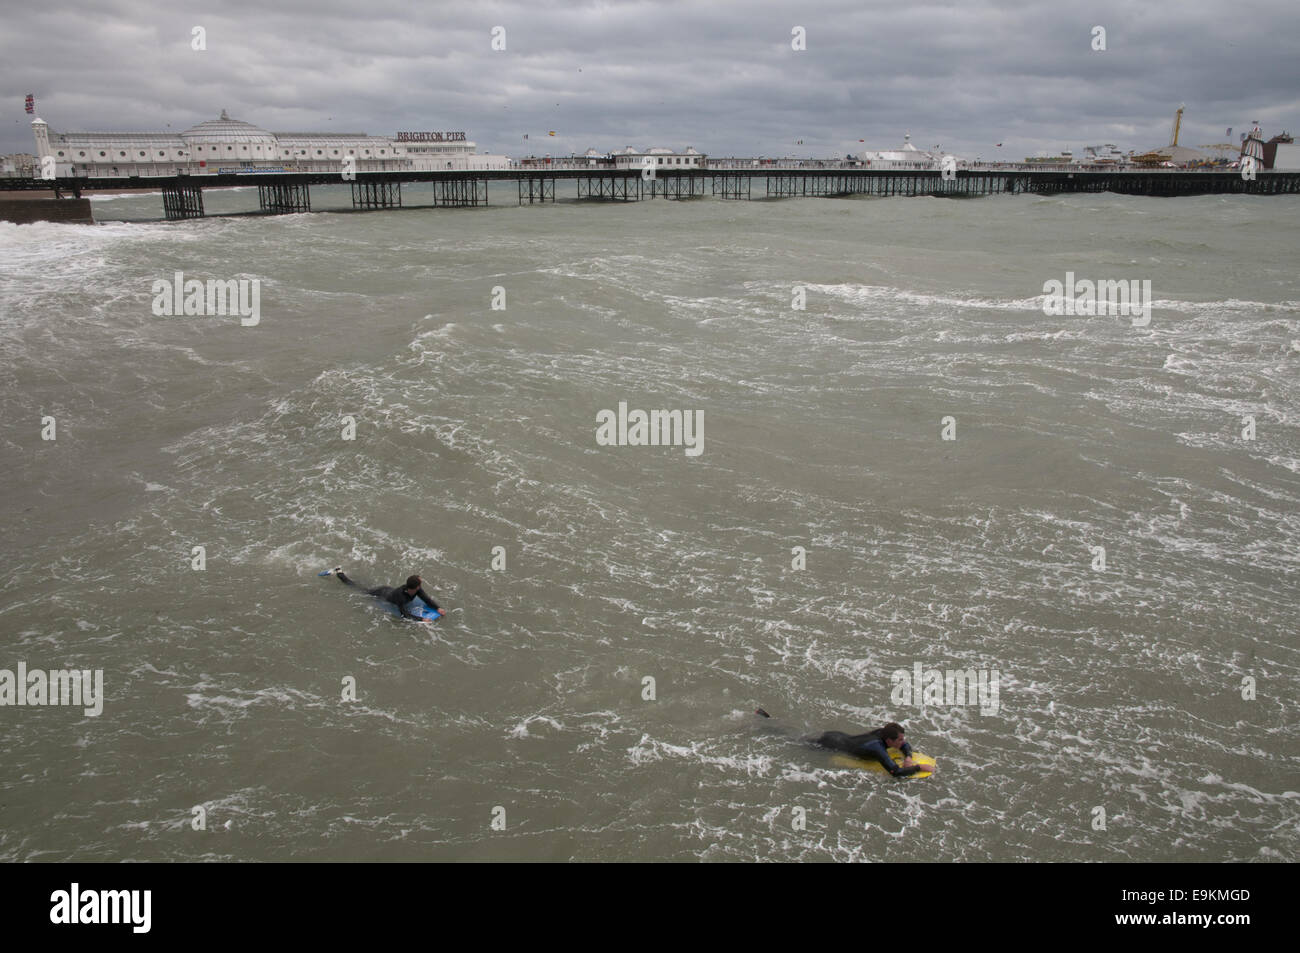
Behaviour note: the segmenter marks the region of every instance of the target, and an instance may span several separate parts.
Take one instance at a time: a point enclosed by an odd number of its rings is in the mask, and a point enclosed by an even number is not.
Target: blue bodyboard
[[[441,617],[441,613],[428,607],[420,599],[414,599],[408,606],[408,612],[418,617],[420,621],[435,621]],[[399,618],[403,618],[397,605],[385,599],[377,599],[378,604],[391,614]]]

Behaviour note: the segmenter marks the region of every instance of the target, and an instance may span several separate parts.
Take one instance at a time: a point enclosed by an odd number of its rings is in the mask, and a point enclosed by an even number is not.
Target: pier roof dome
[[[231,119],[224,109],[218,119],[204,121],[181,133],[181,138],[190,141],[232,143],[262,143],[274,146],[277,140],[273,134],[250,123]]]

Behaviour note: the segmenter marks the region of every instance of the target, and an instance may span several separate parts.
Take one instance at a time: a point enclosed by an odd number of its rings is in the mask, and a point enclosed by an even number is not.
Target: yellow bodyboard
[[[874,760],[866,760],[842,753],[836,753],[831,756],[831,763],[837,767],[852,768],[874,771],[883,774],[887,774],[884,767]],[[913,762],[922,766],[936,764],[934,759],[926,755],[913,751]],[[901,763],[903,759],[902,752],[890,748],[889,753],[895,763]],[[906,778],[924,778],[932,776],[933,772],[929,770],[924,770],[908,776]]]

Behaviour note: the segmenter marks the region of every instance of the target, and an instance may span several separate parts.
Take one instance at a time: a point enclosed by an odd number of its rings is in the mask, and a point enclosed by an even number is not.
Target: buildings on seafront
[[[357,133],[271,132],[223,113],[182,132],[53,132],[40,117],[31,121],[37,154],[0,157],[0,177],[40,177],[51,162],[55,178],[199,175],[227,172],[306,172],[330,174],[347,171],[370,172],[488,171],[513,169],[702,171],[777,168],[859,169],[881,171],[934,171],[950,159],[957,169],[997,168],[1088,169],[1159,167],[1237,167],[1239,163],[1221,155],[1217,160],[1177,144],[1182,109],[1178,110],[1170,146],[1143,155],[1123,154],[1112,144],[1085,147],[1084,155],[1031,156],[1020,162],[968,161],[940,150],[919,150],[905,134],[902,146],[829,159],[748,157],[712,158],[689,146],[681,152],[659,146],[640,150],[630,146],[607,153],[592,148],[579,155],[512,158],[478,152],[464,132],[400,132],[390,137]],[[1300,148],[1285,131],[1265,142],[1257,124],[1251,132],[1243,135],[1240,156],[1252,155],[1263,169],[1300,170]],[[1231,151],[1231,143],[1204,147]]]
[[[463,132],[398,133],[395,137],[372,136],[361,133],[270,132],[255,125],[229,117],[223,109],[220,117],[200,123],[183,132],[53,132],[40,117],[32,121],[37,157],[53,156],[57,176],[149,176],[185,174],[198,175],[232,171],[339,172],[350,156],[356,172],[505,169],[510,164],[506,156],[479,154]]]
[[[662,147],[652,147],[643,152],[639,152],[630,145],[611,154],[615,168],[643,168],[652,166],[674,169],[704,168],[706,157],[689,145],[683,153],[677,153],[670,149]]]
[[[740,157],[712,158],[690,146],[680,153],[665,147],[651,147],[642,151],[630,146],[607,153],[592,148],[580,155],[553,157],[528,157],[517,161],[518,168],[543,167],[557,169],[605,168],[618,170],[654,168],[658,171],[683,171],[713,169],[789,168],[862,168],[888,170],[935,170],[949,154],[937,149],[933,152],[918,150],[910,141],[910,135],[906,135],[902,146],[897,149],[865,152],[856,157],[849,156],[842,159],[798,159],[790,157]],[[952,156],[959,168],[968,167],[967,160]]]
[[[903,146],[893,149],[864,151],[858,155],[865,167],[873,169],[896,170],[934,170],[946,155],[936,147],[936,152],[920,150],[910,142],[910,134],[905,134]],[[957,160],[959,165],[965,166],[964,160]]]
[[[651,167],[666,170],[701,170],[709,167],[708,156],[689,146],[682,153],[663,147],[652,147],[641,152],[630,145],[623,149],[612,152],[603,152],[591,147],[582,155],[560,156],[530,156],[517,161],[514,167],[525,168],[577,169],[589,168],[606,169],[643,169]]]
[[[1281,171],[1300,171],[1300,146],[1295,145],[1294,138],[1284,130],[1265,142],[1259,125],[1255,125],[1252,130],[1243,136],[1241,155],[1253,157],[1259,164],[1259,168]]]
[[[36,156],[23,153],[0,155],[0,176],[15,177],[32,177],[37,174],[39,164]]]

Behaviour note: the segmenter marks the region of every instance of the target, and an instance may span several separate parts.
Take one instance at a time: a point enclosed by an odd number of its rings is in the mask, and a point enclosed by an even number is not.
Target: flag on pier
[[[25,102],[25,110],[27,114],[34,114],[34,98],[32,94],[27,94]]]

